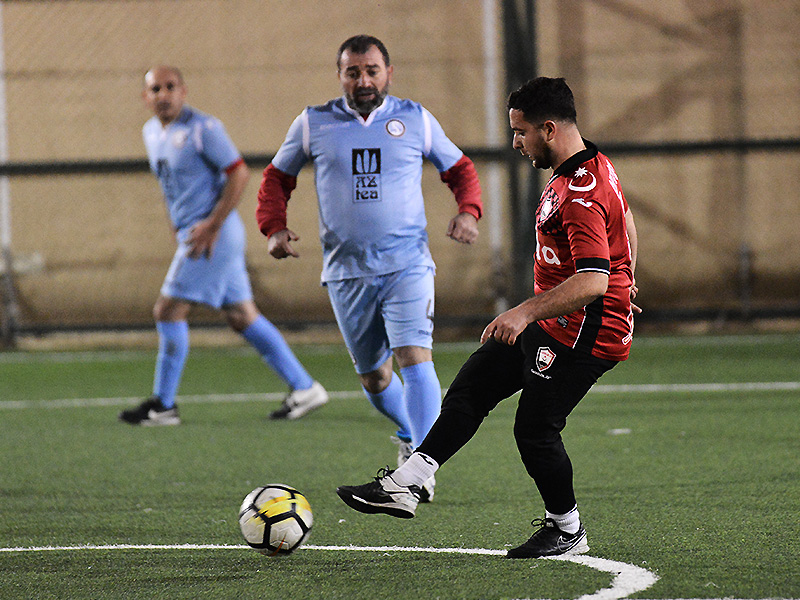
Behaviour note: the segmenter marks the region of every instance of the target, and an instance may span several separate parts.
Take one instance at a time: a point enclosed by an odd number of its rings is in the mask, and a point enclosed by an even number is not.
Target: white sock
[[[414,452],[405,463],[396,470],[391,476],[394,481],[399,485],[404,486],[416,485],[420,487],[433,475],[439,467],[438,463],[430,457],[424,454],[418,452]]]
[[[580,527],[580,521],[579,512],[576,505],[572,510],[564,514],[554,514],[546,511],[546,518],[552,519],[560,530],[572,534],[577,533]]]

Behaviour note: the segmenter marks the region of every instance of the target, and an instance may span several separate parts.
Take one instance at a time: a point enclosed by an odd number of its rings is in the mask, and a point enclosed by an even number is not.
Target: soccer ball
[[[270,484],[257,488],[246,496],[241,506],[238,519],[246,543],[263,554],[271,556],[290,554],[304,543],[309,536],[313,521],[312,512],[308,500],[297,490],[290,486],[282,484]]]

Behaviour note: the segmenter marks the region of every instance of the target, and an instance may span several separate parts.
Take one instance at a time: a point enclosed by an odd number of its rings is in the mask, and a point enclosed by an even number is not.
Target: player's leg
[[[416,447],[424,438],[439,415],[441,407],[441,386],[434,366],[431,349],[414,346],[404,346],[394,349],[403,382],[404,394],[404,401],[408,411],[411,428],[413,446]]]
[[[342,486],[336,490],[338,495],[351,507],[362,512],[373,513],[379,512],[405,518],[413,517],[425,483],[439,467],[471,439],[488,413],[502,400],[518,391],[522,384],[523,355],[518,346],[507,346],[490,339],[466,361],[450,387],[443,401],[441,413],[422,443],[406,462],[394,472],[382,472],[374,482],[360,486]]]
[[[399,365],[404,387],[404,398],[407,408],[411,427],[412,443],[415,447],[423,440],[438,416],[441,408],[441,386],[434,366],[431,349],[432,344],[434,295],[434,269],[429,267],[414,267],[385,277],[381,292],[381,310],[387,337]]]
[[[291,390],[279,408],[270,414],[270,418],[295,420],[328,402],[328,395],[323,386],[314,380],[299,361],[281,333],[258,309],[252,299],[223,306],[228,324],[244,338],[259,354],[267,365],[272,368]]]
[[[326,286],[337,323],[360,380],[364,393],[372,405],[396,425],[398,438],[406,442],[412,441],[408,415],[403,396],[403,384],[392,369],[392,356],[379,307],[380,278],[363,278],[328,282]]]
[[[400,453],[405,453],[402,447],[413,444],[409,417],[404,397],[404,384],[394,371],[392,357],[390,355],[378,368],[362,373],[358,373],[362,388],[369,402],[382,414],[391,420],[398,428],[396,434],[398,442],[401,446]],[[387,343],[380,352],[384,355],[388,348]],[[360,369],[356,363],[356,371]],[[364,348],[362,343],[362,353]]]
[[[159,342],[156,363],[152,396],[144,401],[136,408],[120,412],[119,418],[128,423],[138,425],[178,425],[180,421],[175,401],[189,350],[189,332],[187,319],[192,304],[184,300],[160,295],[156,302],[153,310]]]
[[[208,266],[209,272],[213,273],[214,280],[221,283],[221,297],[207,297],[206,301],[213,306],[220,306],[230,327],[241,335],[259,354],[267,365],[272,368],[291,390],[279,408],[270,414],[270,419],[284,419],[295,420],[328,402],[328,395],[323,386],[314,380],[300,362],[280,332],[258,309],[252,297],[252,290],[245,260],[245,229],[238,214],[232,212],[222,227]]]
[[[509,551],[509,558],[533,558],[543,556],[588,551],[586,532],[581,523],[573,486],[573,468],[561,436],[567,417],[601,375],[616,364],[575,351],[555,341],[535,325],[526,330],[521,341],[526,358],[525,371],[525,383],[515,418],[514,434],[520,454],[527,471],[533,479],[544,501],[546,512],[545,519],[533,522],[540,527],[526,543]]]

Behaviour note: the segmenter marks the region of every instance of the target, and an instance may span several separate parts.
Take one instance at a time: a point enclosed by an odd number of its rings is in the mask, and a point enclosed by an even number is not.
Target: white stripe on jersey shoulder
[[[423,154],[427,156],[430,152],[432,145],[432,135],[431,120],[432,116],[430,112],[422,106],[421,108],[423,123],[424,136],[423,147]]]
[[[202,152],[203,150],[202,130],[204,125],[204,120],[197,120],[194,124],[192,128],[192,138],[197,152]]]
[[[310,157],[310,129],[308,112],[308,108],[305,108],[300,115],[300,119],[302,130],[302,145],[303,151],[307,157]]]

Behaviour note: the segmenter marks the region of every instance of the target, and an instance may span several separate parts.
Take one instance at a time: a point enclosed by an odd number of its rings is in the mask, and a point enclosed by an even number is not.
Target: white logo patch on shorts
[[[550,368],[554,363],[556,356],[555,352],[548,347],[539,347],[536,356],[536,362],[535,360],[536,369],[531,369],[531,372],[547,379],[550,379],[550,376],[544,374],[543,372]]]

